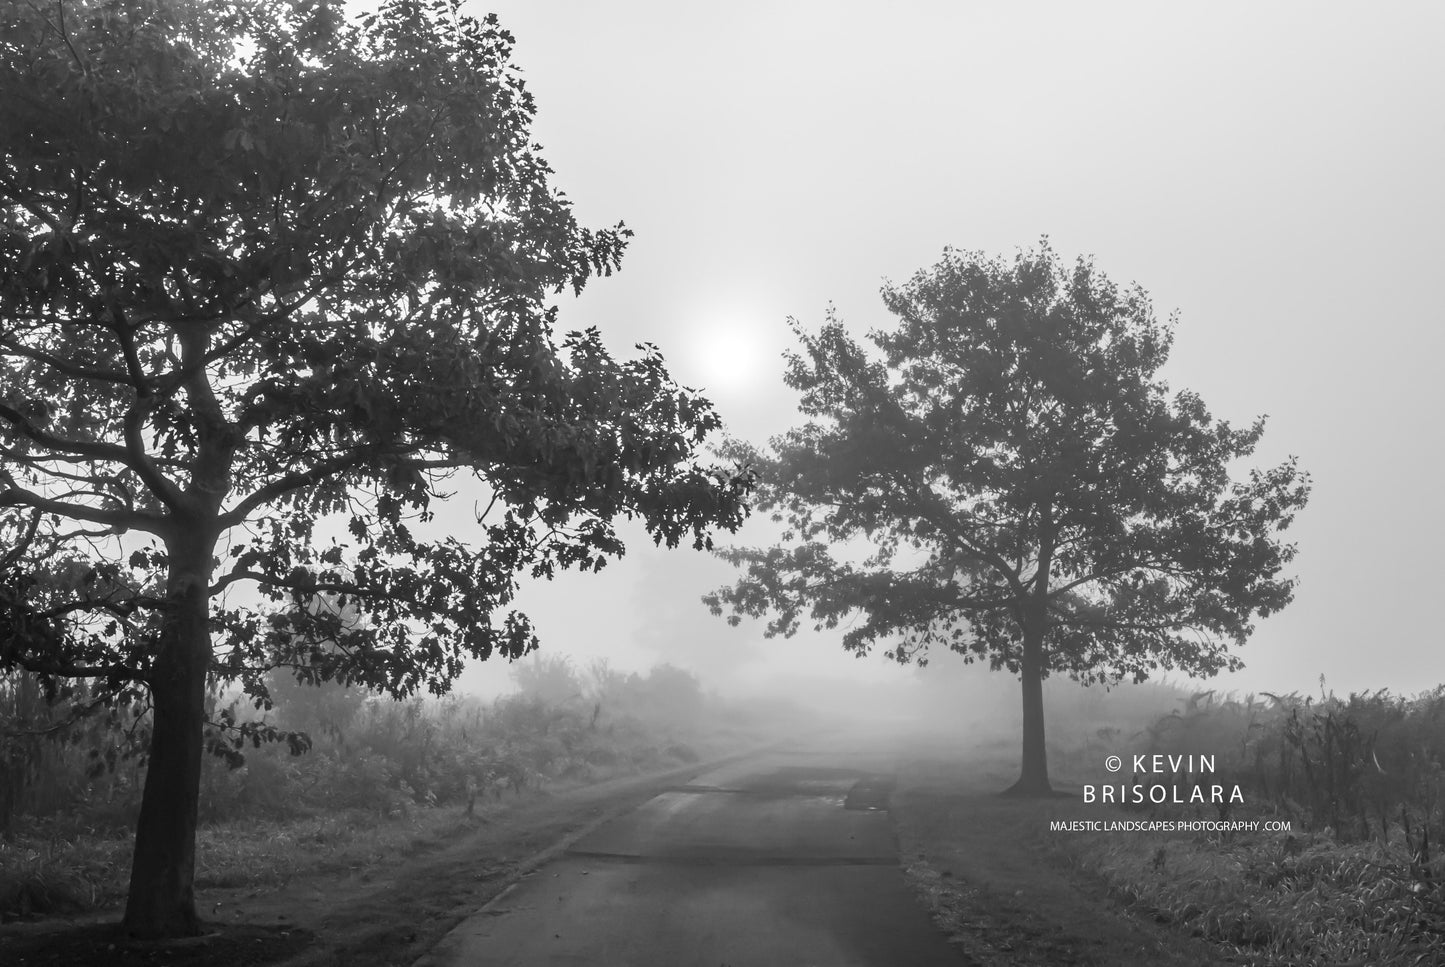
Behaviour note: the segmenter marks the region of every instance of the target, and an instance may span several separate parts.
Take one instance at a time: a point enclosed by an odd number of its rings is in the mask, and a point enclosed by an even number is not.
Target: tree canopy
[[[39,0],[0,11],[0,383],[0,668],[33,671],[53,690],[79,675],[112,700],[150,702],[155,724],[126,923],[151,935],[196,929],[190,886],[206,676],[238,680],[263,703],[267,670],[291,666],[302,679],[358,683],[396,695],[445,690],[468,658],[522,655],[537,643],[527,616],[508,609],[519,575],[550,576],[559,567],[597,568],[624,550],[614,522],[639,517],[657,542],[709,547],[711,530],[740,523],[749,479],[699,456],[719,420],[707,400],[674,384],[656,347],[614,360],[595,330],[558,335],[553,296],[617,269],[629,231],[580,228],[528,131],[536,107],[511,60],[512,37],[493,18],[471,19],[446,0],[393,0],[355,23],[325,0]],[[438,498],[463,485],[479,496],[474,530],[437,519]]]
[[[1236,478],[1236,463],[1252,454],[1264,431],[1263,417],[1240,429],[1214,418],[1196,393],[1171,391],[1159,372],[1168,359],[1175,322],[1159,322],[1143,289],[1117,287],[1084,258],[1067,266],[1046,243],[1011,260],[949,249],[937,265],[882,293],[896,326],[870,332],[867,350],[833,314],[816,334],[794,324],[802,349],[789,357],[785,382],[800,393],[806,423],[773,440],[767,451],[734,441],[728,449],[760,471],[759,504],[786,528],[777,546],[723,551],[743,572],[738,582],[706,598],[715,613],[769,618],[767,634],[791,635],[806,617],[821,631],[849,620],[842,644],[861,653],[881,643],[897,661],[925,660],[928,647],[942,647],[1021,676],[1024,695],[1024,765],[1018,792],[1047,792],[1040,680],[1054,672],[1088,683],[1141,680],[1160,667],[1205,676],[1242,664],[1228,646],[1245,643],[1255,620],[1289,604],[1295,582],[1282,573],[1297,551],[1278,537],[1308,500],[1308,478],[1292,460]]]

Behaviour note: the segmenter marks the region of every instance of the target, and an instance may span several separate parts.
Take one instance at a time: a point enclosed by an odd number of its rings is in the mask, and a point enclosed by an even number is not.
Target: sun
[[[702,389],[730,394],[740,393],[756,387],[765,379],[776,374],[776,361],[754,326],[743,317],[718,315],[699,323],[688,342],[687,353],[689,369]]]

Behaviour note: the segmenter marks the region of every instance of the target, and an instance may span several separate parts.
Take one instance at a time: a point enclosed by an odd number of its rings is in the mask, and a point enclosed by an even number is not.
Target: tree
[[[582,697],[582,683],[570,657],[563,655],[536,655],[526,661],[513,664],[509,670],[518,693],[525,698],[550,706],[565,706],[579,701]]]
[[[786,376],[810,422],[771,441],[769,452],[732,442],[731,455],[752,462],[759,472],[758,504],[786,527],[778,546],[724,551],[743,572],[736,584],[704,598],[716,614],[770,616],[767,635],[792,635],[806,612],[821,631],[855,615],[842,644],[857,653],[888,642],[888,656],[904,663],[937,645],[1018,675],[1023,688],[1022,770],[1013,793],[1048,794],[1041,680],[1055,672],[1086,683],[1144,679],[1157,667],[1206,676],[1242,665],[1227,647],[1247,640],[1253,620],[1289,604],[1295,582],[1280,575],[1296,551],[1276,538],[1306,503],[1309,481],[1293,460],[1235,481],[1231,466],[1252,453],[1265,427],[1263,418],[1240,430],[1212,417],[1197,394],[1170,391],[1158,374],[1168,357],[1174,326],[1155,320],[1146,292],[1116,287],[1086,259],[1067,267],[1045,243],[1009,261],[949,249],[936,266],[882,292],[897,327],[869,333],[877,353],[866,352],[833,315],[816,335],[796,330],[803,352],[789,356]]]
[[[0,533],[7,538],[0,581],[0,666],[38,673],[53,692],[82,676],[112,700],[150,703],[154,727],[124,923],[148,936],[195,932],[194,842],[207,675],[238,681],[263,705],[267,670],[291,666],[302,680],[357,683],[399,696],[446,689],[468,657],[521,656],[537,644],[526,615],[507,611],[520,573],[549,578],[559,566],[596,569],[624,550],[613,521],[640,517],[655,541],[709,547],[713,528],[735,528],[744,514],[748,477],[709,465],[698,453],[719,422],[708,401],[675,385],[655,347],[628,361],[612,359],[595,330],[557,337],[550,296],[617,268],[629,232],[580,228],[528,133],[535,106],[510,61],[512,38],[495,20],[464,17],[446,0],[393,0],[355,23],[325,0],[37,0],[0,11]],[[474,533],[436,518],[438,495],[460,473],[479,496]],[[322,594],[338,608],[309,607]]]

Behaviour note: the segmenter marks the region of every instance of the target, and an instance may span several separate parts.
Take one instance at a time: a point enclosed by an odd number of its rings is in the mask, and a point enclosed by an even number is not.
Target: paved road
[[[559,860],[527,876],[449,934],[416,967],[550,967],[560,965],[695,967],[900,967],[958,967],[966,962],[947,942],[918,905],[903,877],[886,809],[888,778],[847,760],[800,751],[771,753],[703,774],[584,836]]]

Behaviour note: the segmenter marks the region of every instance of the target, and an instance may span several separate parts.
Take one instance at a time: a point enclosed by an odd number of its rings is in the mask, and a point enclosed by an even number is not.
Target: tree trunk
[[[197,826],[207,671],[211,660],[208,589],[213,542],[194,532],[180,536],[172,546],[168,591],[169,607],[149,682],[153,707],[152,736],[136,836],[124,929],[134,936],[153,938],[196,935],[201,930],[194,899],[195,835]]]
[[[1019,780],[1005,791],[1006,795],[1029,796],[1049,796],[1053,794],[1048,776],[1042,689],[1043,667],[1043,621],[1025,621],[1023,631],[1023,650],[1021,670],[1023,727],[1021,773]]]

